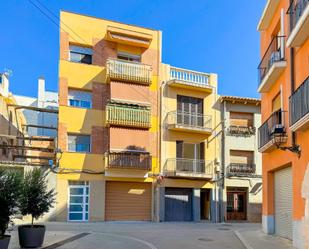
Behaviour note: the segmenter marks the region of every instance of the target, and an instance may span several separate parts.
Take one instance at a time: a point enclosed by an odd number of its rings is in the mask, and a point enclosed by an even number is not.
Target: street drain
[[[231,230],[232,229],[221,227],[223,228],[218,228],[218,230],[227,231]]]
[[[210,242],[215,240],[208,238],[207,238],[198,238],[198,240],[205,242]]]

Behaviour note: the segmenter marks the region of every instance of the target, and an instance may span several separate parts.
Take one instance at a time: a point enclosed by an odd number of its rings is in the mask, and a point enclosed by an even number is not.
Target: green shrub
[[[22,180],[22,174],[16,170],[12,170],[8,169],[0,168],[0,237],[4,235],[10,223],[12,223],[12,216],[16,214],[18,210],[17,208],[20,195],[21,184]]]
[[[36,168],[26,173],[23,182],[21,190],[20,201],[20,210],[23,215],[31,215],[32,219],[31,225],[33,226],[34,219],[37,219],[47,212],[52,208],[55,200],[55,194],[54,189],[48,191],[47,187],[46,176],[39,168]]]

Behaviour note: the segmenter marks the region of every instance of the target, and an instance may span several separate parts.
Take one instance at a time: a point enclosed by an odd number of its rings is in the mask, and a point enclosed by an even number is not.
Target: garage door
[[[119,220],[148,221],[151,220],[151,202],[152,192],[151,183],[122,182],[106,182],[106,198],[105,213],[105,217],[106,221]]]
[[[165,221],[192,221],[192,189],[172,188],[166,188],[165,191]]]
[[[291,167],[290,167],[277,171],[274,176],[275,186],[275,233],[280,236],[287,238],[292,239],[292,172]]]

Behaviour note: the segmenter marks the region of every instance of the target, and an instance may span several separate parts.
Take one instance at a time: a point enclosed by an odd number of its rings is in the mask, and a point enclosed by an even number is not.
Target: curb
[[[237,231],[233,231],[237,238],[239,239],[246,249],[254,249],[241,234],[239,231],[240,230],[235,230]]]

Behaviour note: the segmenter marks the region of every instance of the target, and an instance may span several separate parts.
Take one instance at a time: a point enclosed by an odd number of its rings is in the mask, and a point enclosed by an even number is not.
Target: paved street
[[[95,249],[99,248],[110,249],[198,249],[202,248],[207,249],[222,249],[226,248],[235,249],[261,249],[273,249],[277,248],[284,249],[289,249],[293,248],[290,241],[273,236],[266,236],[260,230],[260,224],[222,224],[200,223],[158,223],[136,222],[124,222],[72,223],[51,222],[53,223],[47,223],[47,232],[45,240],[44,248],[49,249],[57,248],[62,249],[80,248],[81,249]],[[13,231],[10,245],[10,249],[15,249],[19,248],[18,244],[17,233]]]

